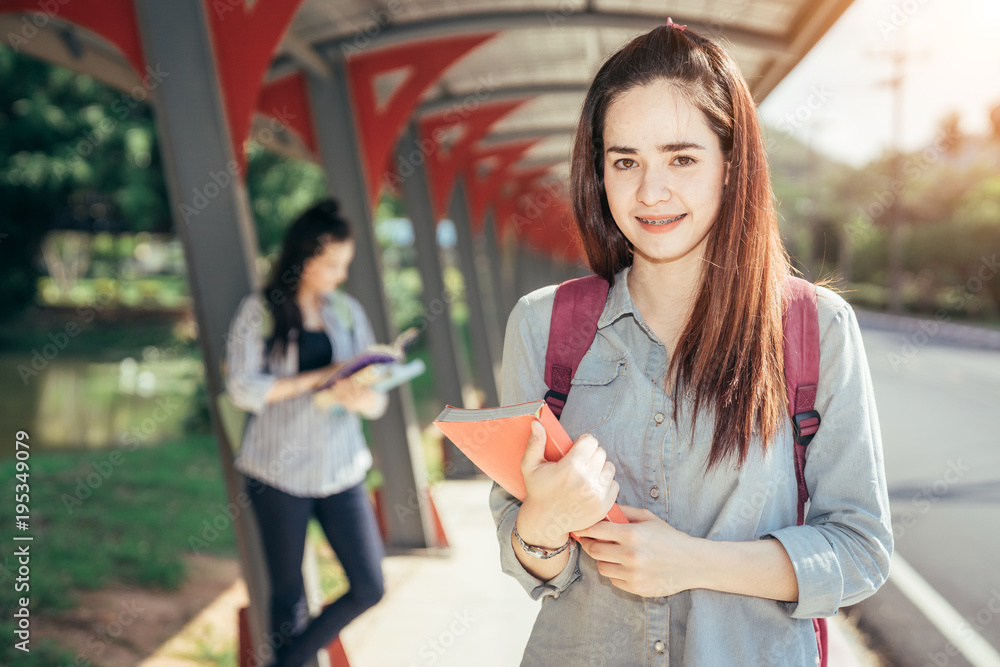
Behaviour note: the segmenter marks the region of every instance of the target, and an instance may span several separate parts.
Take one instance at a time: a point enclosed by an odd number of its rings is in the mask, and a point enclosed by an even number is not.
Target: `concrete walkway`
[[[494,526],[487,503],[490,486],[489,480],[447,481],[434,487],[434,498],[452,548],[447,556],[390,556],[384,563],[386,594],[381,603],[351,624],[340,637],[353,667],[468,667],[507,667],[518,666],[540,603],[533,602],[515,581],[501,572]],[[875,664],[840,617],[830,624],[831,667],[843,667]]]
[[[532,600],[515,581],[500,571],[499,550],[487,501],[490,487],[489,480],[445,481],[434,487],[434,498],[451,547],[447,556],[390,556],[384,562],[383,568],[386,580],[386,595],[377,606],[350,624],[340,636],[353,667],[400,667],[449,666],[508,667],[518,665],[540,604]]]

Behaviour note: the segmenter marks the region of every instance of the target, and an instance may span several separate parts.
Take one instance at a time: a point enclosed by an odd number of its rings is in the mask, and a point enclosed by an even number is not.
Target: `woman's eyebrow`
[[[664,144],[657,147],[660,152],[674,152],[686,150],[708,150],[703,146],[693,142],[680,142],[676,143]],[[638,150],[634,148],[625,146],[611,146],[606,149],[606,153],[637,154]]]

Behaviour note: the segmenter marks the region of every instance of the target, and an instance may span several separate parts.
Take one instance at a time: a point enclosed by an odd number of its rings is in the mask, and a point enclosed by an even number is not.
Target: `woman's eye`
[[[627,158],[623,158],[615,161],[614,165],[617,169],[622,170],[630,169],[634,167],[636,163],[634,160]]]
[[[678,156],[675,161],[685,160],[686,161],[678,166],[689,166],[697,162],[692,158],[688,156]]]

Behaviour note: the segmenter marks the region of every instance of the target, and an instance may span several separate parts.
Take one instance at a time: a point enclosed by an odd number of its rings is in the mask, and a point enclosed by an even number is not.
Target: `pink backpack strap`
[[[571,381],[580,362],[595,338],[598,322],[606,304],[610,284],[598,275],[591,275],[566,281],[557,286],[551,317],[545,364],[545,383],[549,389],[544,398],[556,417],[560,417],[571,387]]]
[[[819,339],[818,308],[815,286],[805,280],[787,275],[788,307],[783,317],[784,333],[784,354],[785,376],[789,413],[793,426],[793,435],[795,442],[796,472],[799,494],[799,501],[797,522],[800,526],[804,521],[804,505],[809,496],[804,480],[805,450],[817,431],[820,423],[820,415],[814,408],[819,372]]]
[[[814,285],[805,280],[788,275],[787,280],[788,307],[784,315],[784,353],[785,375],[789,413],[793,426],[795,469],[798,491],[797,525],[804,525],[805,504],[810,497],[805,481],[804,474],[806,449],[820,426],[820,414],[814,409],[819,375],[819,330],[817,297]],[[827,667],[827,624],[825,618],[813,619],[821,667]]]

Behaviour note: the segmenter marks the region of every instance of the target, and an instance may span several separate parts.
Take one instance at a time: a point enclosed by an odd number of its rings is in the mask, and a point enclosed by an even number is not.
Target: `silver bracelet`
[[[549,559],[563,552],[570,546],[573,538],[568,538],[566,543],[562,546],[555,550],[547,548],[527,544],[521,537],[517,530],[516,520],[513,532],[515,538],[526,553],[533,557],[541,559]]]

